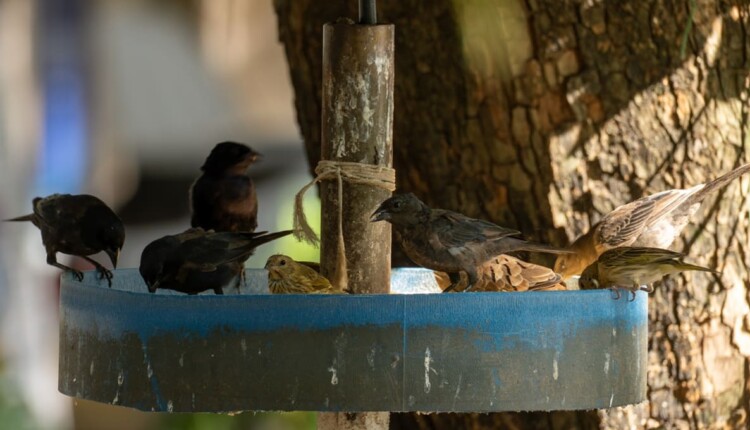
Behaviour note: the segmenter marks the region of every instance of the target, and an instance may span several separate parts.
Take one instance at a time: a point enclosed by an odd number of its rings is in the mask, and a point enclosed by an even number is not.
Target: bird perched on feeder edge
[[[561,281],[561,276],[549,268],[524,261],[508,255],[500,255],[481,265],[478,270],[479,280],[474,287],[474,291],[499,291],[503,292],[522,291],[552,291],[567,290],[566,286]],[[441,289],[447,288],[451,283],[448,275],[443,272],[435,272],[436,281]],[[466,287],[467,278],[463,275],[457,288],[459,291]]]
[[[468,277],[468,284],[464,292],[469,290],[479,281],[478,267],[498,255],[518,251],[528,251],[550,253],[564,253],[570,251],[511,237],[521,234],[517,231],[502,227],[486,221],[468,217],[456,212],[440,209],[431,209],[412,193],[396,195],[382,202],[372,215],[372,222],[385,220],[391,223],[398,234],[401,245],[408,257],[421,266],[448,273],[451,283],[444,291],[451,291],[460,281],[460,272],[465,272]]]
[[[672,244],[708,195],[726,186],[733,180],[750,170],[750,164],[746,164],[712,181],[686,189],[672,189],[644,197],[619,207],[606,215],[585,234],[575,240],[569,248],[573,253],[558,256],[554,266],[555,272],[560,273],[564,280],[581,273],[584,269],[596,260],[599,255],[610,249],[626,246],[634,246],[666,249]]]
[[[343,293],[344,291],[337,290],[331,284],[328,279],[323,276],[316,270],[304,263],[296,261],[285,255],[277,254],[269,257],[264,267],[268,272],[268,281],[269,289],[272,293],[277,294],[314,293]]]
[[[259,159],[260,155],[248,146],[243,144],[228,141],[217,144],[212,150],[201,168],[203,173],[192,185],[189,192],[192,215],[191,220],[191,227],[200,227],[206,230],[241,232],[253,232],[257,227],[257,217],[258,205],[254,183],[247,173],[247,168]]]
[[[262,232],[247,232],[243,233],[206,231],[199,228],[193,228],[176,235],[168,235],[154,241],[145,247],[142,253],[139,269],[141,275],[148,287],[149,292],[154,293],[158,288],[169,289],[189,294],[196,294],[211,288],[216,294],[223,294],[222,288],[233,280],[239,281],[239,276],[244,270],[243,262],[251,255],[258,246],[281,237],[291,234],[291,230],[272,233]]]
[[[57,262],[56,257],[57,252],[81,257],[93,264],[97,271],[100,279],[105,278],[111,288],[113,273],[88,256],[103,251],[107,254],[114,268],[116,268],[120,251],[124,243],[125,231],[122,221],[108,206],[97,197],[90,195],[55,194],[45,197],[33,198],[33,213],[4,221],[30,221],[41,231],[42,239],[47,255],[47,263],[71,273],[80,281],[85,277],[82,272]]]
[[[619,289],[625,289],[631,292],[634,301],[636,291],[643,290],[649,292],[653,291],[652,283],[661,279],[667,275],[684,271],[699,271],[719,273],[711,269],[682,261],[684,254],[664,249],[643,247],[622,247],[609,250],[600,255],[597,260],[584,270],[579,280],[580,289],[599,289],[610,288],[617,293],[616,299],[620,297]]]

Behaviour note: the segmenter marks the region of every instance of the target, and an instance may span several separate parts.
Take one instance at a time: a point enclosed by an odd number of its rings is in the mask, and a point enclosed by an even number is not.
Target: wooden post
[[[394,25],[358,25],[348,22],[326,23],[323,33],[322,158],[326,160],[355,162],[392,167],[393,90],[394,76]],[[351,184],[344,181],[343,194],[343,233],[346,247],[349,287],[354,293],[388,293],[390,276],[391,232],[389,223],[370,223],[370,216],[380,203],[391,195],[390,191],[374,186]],[[324,181],[321,186],[322,214],[321,268],[324,275],[333,276],[337,257],[338,221],[338,185],[336,181]]]
[[[392,167],[392,155],[394,60],[394,25],[360,25],[342,20],[324,25],[323,36],[322,159],[353,162]],[[342,217],[349,289],[354,293],[388,293],[390,288],[391,229],[389,223],[370,223],[370,216],[380,203],[391,195],[390,191],[377,187],[343,182],[343,199],[339,202],[338,181],[324,181],[321,186],[322,214],[321,237],[321,272],[330,278],[334,274],[338,256],[339,204],[343,205]],[[318,429],[388,429],[390,415],[386,412],[353,414],[337,413],[319,413],[318,418]]]

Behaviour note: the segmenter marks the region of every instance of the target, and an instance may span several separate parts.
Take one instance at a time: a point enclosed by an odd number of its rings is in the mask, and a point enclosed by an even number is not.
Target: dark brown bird
[[[680,234],[706,197],[712,193],[726,186],[733,180],[750,170],[750,164],[746,164],[706,184],[700,184],[688,189],[673,189],[644,197],[619,207],[606,215],[585,234],[577,239],[570,247],[572,253],[558,256],[554,270],[562,275],[564,280],[580,273],[603,253],[610,249],[627,246],[634,246],[667,249]]]
[[[255,187],[252,180],[247,174],[247,168],[257,160],[261,155],[242,143],[231,142],[223,142],[216,145],[206,159],[201,169],[204,173],[191,185],[190,196],[192,214],[191,227],[200,227],[206,230],[241,232],[253,232],[257,227],[257,215],[258,207]]]
[[[516,251],[530,251],[550,253],[564,253],[568,251],[546,245],[529,242],[511,237],[521,234],[517,231],[502,227],[486,221],[467,217],[459,213],[440,209],[431,209],[411,193],[396,195],[384,201],[372,215],[372,221],[386,220],[392,224],[397,233],[401,244],[408,257],[421,266],[431,269],[448,273],[452,284],[443,291],[450,291],[459,283],[462,270],[468,275],[468,286],[464,291],[470,290],[479,279],[478,267],[496,256]]]
[[[33,213],[5,221],[30,221],[40,230],[47,255],[47,263],[72,273],[79,281],[83,280],[84,273],[56,262],[56,252],[82,257],[95,266],[100,279],[105,278],[111,288],[112,272],[88,256],[103,251],[107,254],[114,268],[116,268],[119,254],[125,240],[125,230],[122,221],[104,202],[92,195],[54,194],[43,198],[39,197],[33,199]]]
[[[322,293],[326,294],[338,293],[342,293],[342,291],[335,289],[330,282],[308,263],[304,262],[298,262],[285,255],[278,254],[269,257],[265,265],[268,275],[269,290],[275,294],[293,294],[308,293],[313,294]]]
[[[472,290],[489,292],[498,291],[503,292],[544,291],[558,291],[568,289],[562,282],[561,276],[548,267],[530,263],[508,255],[500,255],[481,265],[478,270],[479,280]],[[435,272],[436,281],[441,289],[447,288],[451,283],[447,274],[443,272]],[[463,275],[456,289],[460,291],[466,286],[467,278]]]
[[[233,280],[237,280],[244,269],[243,263],[254,251],[259,246],[265,243],[290,234],[291,230],[273,233],[261,232],[238,233],[205,231],[199,228],[193,228],[176,235],[168,235],[154,241],[145,247],[142,253],[139,270],[148,287],[149,292],[154,293],[158,288],[170,289],[189,294],[197,294],[210,288],[217,294],[223,294],[222,288]]]

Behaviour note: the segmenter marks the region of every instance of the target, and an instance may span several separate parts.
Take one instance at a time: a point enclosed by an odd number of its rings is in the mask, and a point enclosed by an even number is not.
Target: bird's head
[[[215,147],[214,147],[201,168],[202,171],[209,173],[224,173],[230,170],[238,174],[243,174],[248,167],[260,158],[261,154],[255,151],[247,145],[229,141],[218,143]]]
[[[139,266],[139,271],[148,288],[149,292],[154,293],[156,290],[160,281],[164,275],[164,266],[169,256],[179,245],[179,239],[173,236],[165,236],[150,243],[143,249]]]
[[[396,195],[382,202],[371,217],[371,222],[382,221],[387,221],[395,225],[413,225],[419,222],[424,213],[429,212],[429,208],[412,193],[405,193]]]
[[[563,282],[573,276],[581,274],[589,265],[597,260],[598,256],[596,247],[593,239],[596,229],[592,228],[585,234],[576,239],[568,248],[571,253],[561,254],[558,255],[553,268],[554,271],[562,276]]]
[[[273,255],[268,258],[265,265],[265,269],[269,272],[269,279],[279,279],[284,277],[289,272],[293,271],[293,265],[294,261],[289,257],[285,255],[277,254],[278,255]]]
[[[574,252],[569,254],[559,254],[555,262],[553,271],[561,275],[562,279],[566,280],[573,276],[580,274],[586,267],[586,262],[581,256]]]

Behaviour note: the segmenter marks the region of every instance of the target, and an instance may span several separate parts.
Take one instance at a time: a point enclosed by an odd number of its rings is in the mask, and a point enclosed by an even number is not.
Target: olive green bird
[[[265,264],[265,268],[268,272],[268,280],[269,290],[274,294],[333,294],[342,293],[342,291],[335,289],[331,284],[328,279],[309,266],[312,263],[306,263],[298,262],[285,255],[278,254],[270,256]]]
[[[682,261],[684,254],[664,249],[643,247],[622,247],[609,250],[600,255],[597,260],[584,270],[579,280],[580,289],[601,289],[608,288],[615,291],[619,300],[620,294],[619,289],[624,289],[632,293],[631,301],[635,299],[636,291],[643,290],[650,293],[653,289],[652,283],[661,279],[667,275],[687,271],[699,271],[719,273],[711,269]]]

